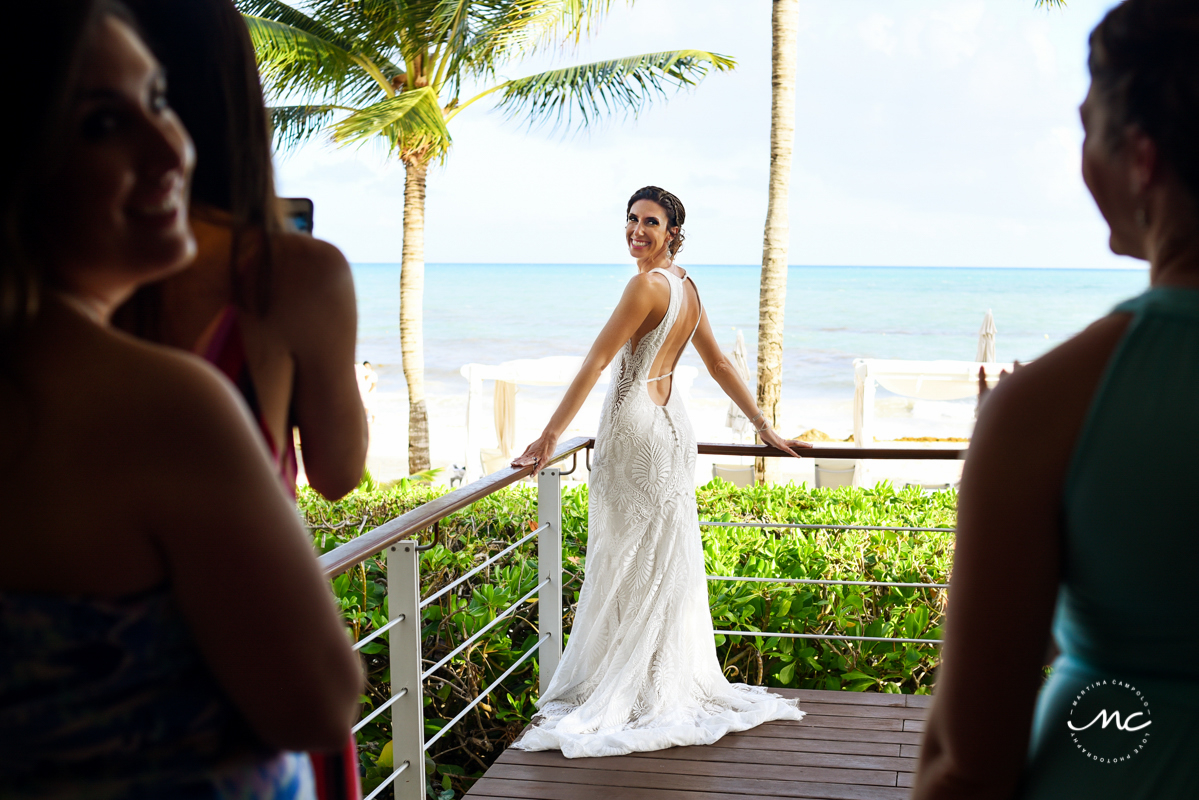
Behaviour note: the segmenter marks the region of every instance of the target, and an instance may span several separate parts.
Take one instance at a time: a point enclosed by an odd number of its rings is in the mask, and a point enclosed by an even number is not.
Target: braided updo
[[[640,200],[649,200],[658,204],[666,210],[668,218],[668,232],[677,227],[678,231],[674,233],[668,247],[672,260],[682,247],[685,238],[682,226],[685,220],[685,209],[679,198],[667,190],[654,186],[646,186],[636,191],[629,199],[626,209],[626,217],[634,203]]]
[[[1126,0],[1109,12],[1090,35],[1089,67],[1095,91],[1107,110],[1111,127],[1104,133],[1113,148],[1121,146],[1126,126],[1135,125],[1156,144],[1163,160],[1173,168],[1194,198],[1199,199],[1199,82],[1199,5],[1192,0]]]

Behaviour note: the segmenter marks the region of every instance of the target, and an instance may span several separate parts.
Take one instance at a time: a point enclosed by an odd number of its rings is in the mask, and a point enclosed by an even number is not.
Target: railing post
[[[391,685],[392,696],[407,689],[404,696],[395,703],[392,710],[393,742],[393,765],[396,770],[406,762],[410,765],[395,779],[394,800],[423,800],[425,793],[424,737],[421,644],[421,620],[419,608],[419,555],[414,541],[401,541],[389,547],[387,553],[388,600],[390,620],[404,614],[404,620],[391,630],[389,638]]]
[[[562,573],[561,481],[559,468],[548,468],[540,471],[538,477],[538,527],[549,525],[538,537],[539,584],[544,584],[538,594],[539,631],[542,636],[548,635],[549,639],[543,642],[538,653],[540,682],[539,690],[542,695],[546,693],[558,666],[563,647]]]

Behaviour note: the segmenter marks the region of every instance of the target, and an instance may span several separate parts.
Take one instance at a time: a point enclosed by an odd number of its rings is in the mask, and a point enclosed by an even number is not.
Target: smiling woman
[[[792,455],[801,443],[785,440],[770,428],[738,374],[717,344],[691,276],[672,261],[682,242],[683,203],[671,193],[653,185],[636,191],[627,203],[625,240],[639,268],[542,434],[513,465],[548,464],[560,436],[609,362],[617,359],[599,423],[590,478],[588,571],[583,584],[572,634],[550,685],[538,702],[539,716],[513,747],[528,750],[558,749],[569,758],[619,755],[680,745],[711,744],[730,732],[744,730],[772,720],[802,718],[796,703],[760,688],[727,682],[716,655],[694,488],[697,442],[680,394],[672,391],[672,375],[682,352],[692,341],[713,377],[758,428],[764,442]]]
[[[141,284],[181,269],[196,249],[186,216],[187,183],[195,161],[191,141],[166,101],[163,72],[119,5],[83,0],[49,0],[6,8],[6,20],[20,30],[47,32],[36,48],[57,56],[9,98],[22,108],[25,126],[3,126],[0,145],[23,159],[7,159],[0,188],[0,502],[6,510],[0,566],[0,742],[0,783],[5,797],[304,797],[312,778],[306,757],[286,751],[337,747],[354,713],[361,676],[306,535],[272,473],[264,448],[227,385],[196,359],[133,340],[109,327],[111,312]],[[220,576],[229,570],[251,570],[269,584],[251,600],[227,591]],[[33,57],[20,44],[0,50],[0,71],[18,75]],[[284,646],[267,656],[257,647],[258,619],[277,619],[272,640]],[[288,679],[264,684],[259,677],[281,665]]]

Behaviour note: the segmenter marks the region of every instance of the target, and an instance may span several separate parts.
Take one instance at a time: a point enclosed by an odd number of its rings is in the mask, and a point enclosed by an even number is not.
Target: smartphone
[[[313,225],[314,205],[312,200],[308,198],[280,198],[283,208],[285,218],[289,226],[297,232],[313,234]]]

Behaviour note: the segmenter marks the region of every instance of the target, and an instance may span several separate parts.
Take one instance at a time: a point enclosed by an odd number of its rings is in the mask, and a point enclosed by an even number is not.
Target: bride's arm
[[[768,422],[758,408],[754,397],[728,358],[720,348],[708,321],[706,310],[701,310],[701,319],[692,342],[713,379],[746,416],[757,431],[762,442],[797,457],[791,448],[810,448],[810,444],[795,440],[785,440],[770,427]]]
[[[540,437],[529,445],[524,453],[512,461],[512,466],[523,466],[548,463],[556,448],[557,440],[575,417],[600,375],[626,342],[633,336],[657,306],[665,307],[669,301],[669,288],[664,279],[655,275],[639,274],[630,280],[618,305],[590,349],[578,373],[573,380]]]

